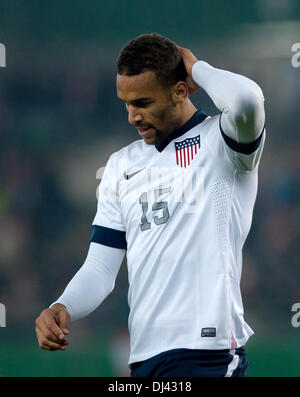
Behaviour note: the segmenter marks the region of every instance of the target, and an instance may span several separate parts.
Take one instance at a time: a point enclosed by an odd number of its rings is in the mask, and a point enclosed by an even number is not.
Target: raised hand
[[[189,93],[191,94],[195,92],[199,89],[199,87],[194,81],[192,77],[192,67],[198,60],[196,57],[189,49],[181,47],[177,45],[177,47],[179,50],[181,54],[188,76],[186,79],[187,85],[188,83]]]

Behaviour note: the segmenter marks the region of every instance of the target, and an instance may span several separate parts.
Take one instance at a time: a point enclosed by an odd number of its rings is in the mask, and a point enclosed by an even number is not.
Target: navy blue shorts
[[[133,363],[129,365],[132,377],[223,377],[227,376],[238,377],[247,377],[248,361],[243,347],[232,350],[211,350],[189,349],[174,349],[159,354],[144,361]]]

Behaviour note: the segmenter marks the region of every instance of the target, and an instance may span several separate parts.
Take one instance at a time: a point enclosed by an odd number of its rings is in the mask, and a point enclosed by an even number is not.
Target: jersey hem
[[[129,357],[128,365],[138,362],[146,360],[164,352],[175,349],[191,349],[212,350],[221,350],[225,349],[232,350],[231,343],[228,346],[228,343],[224,344],[224,343],[215,344],[217,343],[207,343],[204,345],[200,343],[196,343],[192,344],[183,344],[171,346],[163,350],[157,350],[143,354],[134,354]],[[242,339],[237,342],[237,347],[235,348],[243,347],[246,343],[251,335],[247,335]]]

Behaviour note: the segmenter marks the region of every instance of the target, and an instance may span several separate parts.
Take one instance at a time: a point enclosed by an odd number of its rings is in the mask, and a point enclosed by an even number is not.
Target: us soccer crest
[[[198,136],[185,139],[184,141],[179,142],[175,142],[176,160],[177,165],[181,167],[187,168],[190,164],[194,157],[195,157],[201,146],[200,143],[200,135],[198,135]]]

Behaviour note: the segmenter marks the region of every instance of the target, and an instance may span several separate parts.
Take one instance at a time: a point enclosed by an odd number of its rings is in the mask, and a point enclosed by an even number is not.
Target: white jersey
[[[131,345],[129,363],[145,360],[164,351],[178,348],[201,349],[230,349],[243,346],[253,332],[244,320],[240,284],[242,268],[242,248],[249,231],[257,192],[258,165],[264,145],[265,131],[251,144],[236,143],[221,131],[220,115],[212,117],[207,116],[199,110],[186,124],[158,145],[148,145],[141,139],[111,155],[100,184],[97,214],[93,222],[93,233],[91,241],[111,247],[126,249],[129,283],[128,301],[130,309],[129,326]]]

